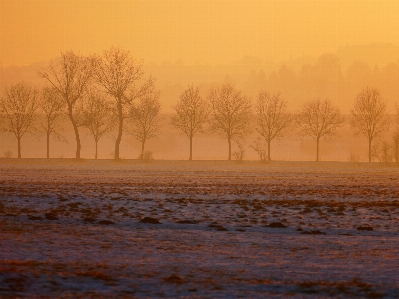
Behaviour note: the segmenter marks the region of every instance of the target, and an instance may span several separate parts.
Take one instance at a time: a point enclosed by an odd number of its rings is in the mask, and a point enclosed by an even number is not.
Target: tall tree
[[[41,125],[43,129],[46,134],[46,154],[47,160],[50,156],[50,138],[51,134],[57,134],[58,129],[60,129],[60,121],[62,120],[62,116],[65,112],[64,111],[65,104],[59,92],[54,88],[48,87],[44,87],[41,92],[40,108],[44,113],[44,119],[41,120]]]
[[[120,144],[122,137],[124,120],[129,117],[129,113],[133,100],[144,96],[149,93],[153,92],[154,88],[154,82],[151,77],[140,87],[135,86],[136,82],[142,79],[144,73],[142,69],[142,63],[139,62],[132,58],[130,52],[116,47],[112,47],[108,50],[104,51],[103,56],[98,58],[99,63],[97,64],[96,73],[96,80],[105,90],[108,94],[114,98],[114,108],[118,121],[118,133],[115,144],[115,160],[120,159]]]
[[[36,118],[36,111],[38,107],[38,93],[36,89],[24,83],[18,83],[6,89],[0,104],[1,112],[6,120],[6,130],[14,134],[17,140],[18,146],[18,158],[21,158],[21,138],[34,127],[34,122]]]
[[[211,103],[213,111],[213,120],[212,129],[226,138],[228,142],[228,160],[231,160],[231,149],[233,140],[242,138],[249,133],[251,120],[251,104],[250,99],[242,95],[240,91],[236,89],[230,84],[225,84],[218,88],[211,89],[208,97]]]
[[[82,99],[84,93],[91,82],[95,65],[95,60],[91,57],[85,57],[78,55],[71,51],[61,53],[61,58],[59,62],[52,61],[49,67],[40,72],[38,75],[47,80],[61,95],[67,107],[67,114],[72,124],[74,130],[76,142],[76,159],[80,159],[81,147],[80,137],[78,128],[81,124],[76,112],[78,101]]]
[[[303,137],[307,135],[313,138],[316,142],[316,161],[319,161],[319,143],[321,138],[327,138],[336,134],[337,129],[343,125],[344,119],[341,115],[339,110],[337,107],[333,106],[331,101],[327,99],[323,101],[319,99],[318,99],[304,103],[297,115],[296,120],[299,127],[300,133]]]
[[[202,131],[205,123],[207,122],[209,114],[209,108],[206,101],[201,98],[198,87],[194,88],[192,85],[182,93],[180,97],[180,100],[174,108],[176,113],[172,117],[172,125],[183,132],[189,139],[190,143],[190,151],[189,160],[192,161],[192,149],[193,145],[192,141],[195,134]]]
[[[144,157],[144,152],[145,142],[150,139],[158,136],[160,132],[160,127],[159,125],[160,117],[159,113],[161,109],[159,98],[159,92],[154,92],[154,93],[146,95],[140,98],[138,102],[133,104],[130,111],[130,117],[129,119],[132,125],[132,129],[131,133],[137,140],[141,142],[141,153],[140,158],[143,159]]]
[[[93,137],[95,142],[95,159],[99,158],[98,157],[98,143],[101,137],[110,131],[114,126],[115,122],[115,118],[110,105],[103,93],[97,90],[91,89],[84,98],[84,102],[81,113],[82,121],[82,125],[88,129]]]
[[[279,94],[271,95],[266,92],[260,92],[258,98],[257,106],[256,107],[257,125],[256,129],[264,138],[267,144],[268,154],[268,161],[271,161],[271,141],[275,139],[275,138],[279,138],[290,125],[292,117],[287,110],[287,102],[282,99]]]
[[[390,120],[386,112],[387,108],[387,103],[381,97],[380,92],[376,89],[367,87],[358,94],[351,112],[352,116],[351,123],[355,129],[357,134],[364,135],[368,139],[369,151],[369,162],[371,162],[372,156],[372,141],[381,135],[385,131],[389,130]]]

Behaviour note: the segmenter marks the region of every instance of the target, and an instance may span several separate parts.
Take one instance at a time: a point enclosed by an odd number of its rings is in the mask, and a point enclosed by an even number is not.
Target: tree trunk
[[[74,120],[72,120],[75,134],[76,142],[76,147],[77,145],[76,152],[76,159],[80,159],[81,158],[80,154],[81,150],[81,146],[80,139],[79,135],[78,128]]]
[[[370,137],[369,139],[369,162],[371,162],[371,145],[372,141]]]
[[[72,114],[72,108],[68,108],[69,112],[68,115],[72,123],[75,135],[76,143],[76,159],[80,159],[80,155],[81,147],[80,139],[78,130],[78,126],[77,126]]]
[[[192,161],[192,137],[193,139],[192,135],[190,138],[190,152],[189,161]]]
[[[47,158],[48,159],[49,159],[50,145],[50,135],[47,131],[47,156],[46,154]]]
[[[271,144],[271,140],[268,140],[268,162],[271,162],[271,156],[270,152]]]
[[[145,159],[144,158],[144,153],[145,141],[146,140],[142,141],[141,154],[140,158],[141,156],[141,160]]]
[[[21,158],[21,137],[17,137],[18,145],[18,158]]]
[[[115,145],[115,154],[114,158],[115,160],[119,160],[120,158],[119,152],[120,148],[120,144],[122,136],[123,126],[123,111],[122,107],[121,98],[119,98],[117,99],[118,103],[118,112],[119,124],[118,133]]]
[[[95,140],[95,158],[97,161],[98,157],[98,140]]]
[[[319,160],[319,137],[317,137],[316,141],[317,145],[316,148],[317,146],[316,157],[316,162],[320,161]]]
[[[228,140],[228,152],[229,150],[228,155],[228,161],[231,161],[231,138],[229,135]]]

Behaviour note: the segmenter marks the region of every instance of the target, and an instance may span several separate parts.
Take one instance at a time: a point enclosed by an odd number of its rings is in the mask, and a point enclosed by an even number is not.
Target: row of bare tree
[[[98,156],[98,143],[101,137],[115,128],[117,123],[117,119],[111,103],[104,94],[95,89],[90,89],[86,91],[79,104],[75,108],[72,114],[66,109],[64,100],[56,89],[52,87],[44,87],[40,90],[24,83],[18,83],[6,89],[4,96],[1,100],[0,105],[1,114],[6,120],[3,124],[3,129],[15,135],[18,145],[18,158],[21,158],[21,138],[28,132],[34,133],[39,132],[44,132],[46,136],[47,148],[47,158],[50,158],[50,136],[54,136],[61,140],[62,125],[66,116],[72,116],[75,133],[79,134],[78,128],[85,127],[91,134],[95,142],[95,160]],[[139,99],[131,105],[126,117],[130,125],[128,131],[132,133],[138,140],[142,142],[144,151],[144,144],[147,139],[153,137],[158,128],[158,122],[160,109],[159,94],[158,92]]]
[[[173,125],[182,130],[190,140],[190,161],[192,157],[192,139],[197,132],[204,130],[203,125],[210,120],[210,130],[218,133],[227,139],[229,151],[228,160],[232,158],[232,141],[236,141],[240,150],[243,146],[243,139],[251,132],[253,127],[261,135],[251,146],[259,155],[261,160],[271,161],[271,144],[273,140],[282,137],[287,130],[293,127],[297,127],[302,136],[309,136],[316,141],[316,161],[319,161],[319,143],[322,138],[328,138],[335,135],[344,122],[344,118],[341,114],[339,108],[334,106],[330,100],[323,100],[317,99],[307,102],[295,113],[289,113],[288,104],[278,93],[273,95],[263,91],[259,93],[255,109],[255,115],[252,114],[251,101],[232,86],[226,83],[219,88],[214,88],[209,92],[208,101],[201,99],[198,88],[191,87],[182,93],[180,101],[175,108],[176,113],[172,118]],[[368,139],[369,149],[369,163],[372,158],[372,142],[389,130],[391,119],[387,111],[387,103],[381,97],[377,89],[366,88],[358,94],[351,112],[351,124],[357,134],[363,135]],[[399,107],[397,104],[397,126],[393,136],[393,146],[395,161],[399,162]],[[237,159],[242,159],[239,153]]]
[[[142,143],[141,158],[143,158],[146,140],[158,136],[160,129],[160,93],[156,90],[153,77],[145,79],[142,69],[142,63],[135,60],[128,51],[113,47],[100,56],[96,55],[84,57],[71,52],[62,53],[60,60],[51,62],[48,68],[41,70],[38,74],[48,82],[48,86],[39,91],[24,83],[19,83],[7,88],[0,102],[1,117],[5,119],[5,129],[14,134],[18,142],[18,157],[21,157],[21,137],[34,127],[35,117],[42,115],[40,124],[47,137],[47,157],[50,157],[50,135],[59,133],[62,117],[67,115],[73,127],[76,141],[76,159],[80,158],[81,144],[79,128],[86,127],[93,137],[96,145],[95,159],[99,139],[116,127],[117,133],[115,144],[115,159],[119,159],[119,149],[126,120],[129,124],[127,131]],[[191,86],[181,94],[180,100],[174,108],[175,112],[172,117],[172,125],[180,130],[190,139],[190,160],[192,160],[192,142],[195,135],[200,132],[217,132],[228,141],[228,160],[232,159],[232,145],[234,140],[241,149],[245,138],[255,128],[260,136],[251,147],[258,152],[261,160],[271,161],[271,144],[273,140],[282,137],[289,128],[297,127],[302,136],[308,135],[316,141],[316,161],[319,161],[319,143],[321,139],[333,137],[343,124],[344,118],[330,100],[315,99],[306,103],[295,113],[288,112],[288,103],[278,94],[270,94],[264,91],[259,92],[254,115],[252,111],[251,100],[229,83],[210,90],[207,99],[202,98],[198,88]],[[358,134],[364,135],[368,140],[370,162],[373,155],[372,142],[389,129],[391,120],[387,112],[387,103],[381,97],[378,89],[366,88],[357,95],[351,114],[351,124]],[[393,137],[394,158],[398,161],[399,131],[398,126]]]
[[[115,144],[115,159],[119,159],[119,148],[126,119],[131,119],[134,125],[142,128],[145,132],[145,138],[151,137],[154,124],[150,124],[151,128],[147,133],[147,115],[142,115],[143,111],[157,115],[160,111],[159,92],[155,90],[153,78],[143,79],[142,63],[133,59],[129,52],[118,48],[113,47],[104,52],[103,56],[94,55],[87,57],[78,55],[71,51],[61,54],[60,60],[52,61],[49,67],[38,72],[39,76],[45,79],[50,84],[40,92],[24,83],[19,83],[7,89],[1,103],[1,115],[8,120],[6,128],[15,135],[18,141],[18,157],[21,158],[21,150],[20,141],[23,135],[32,128],[37,109],[41,107],[47,119],[42,125],[47,135],[47,157],[49,157],[49,139],[51,134],[55,133],[62,115],[67,115],[73,127],[76,141],[76,158],[80,159],[81,145],[79,127],[87,127],[94,137],[96,144],[96,158],[98,140],[115,126],[119,129]],[[135,130],[134,135],[140,135],[139,130]]]

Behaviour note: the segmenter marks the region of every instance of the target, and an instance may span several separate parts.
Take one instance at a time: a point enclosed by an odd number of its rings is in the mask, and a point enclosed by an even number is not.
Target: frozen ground
[[[77,163],[56,161],[40,164],[38,160],[24,161],[0,160],[0,297],[46,297],[191,298],[230,298],[239,297],[262,298],[322,298],[326,297],[399,298],[399,169],[391,166],[341,163],[274,163],[270,164],[213,162],[153,162],[145,165],[130,161],[120,163],[87,161]],[[140,222],[146,217],[151,221],[159,220],[159,224]]]

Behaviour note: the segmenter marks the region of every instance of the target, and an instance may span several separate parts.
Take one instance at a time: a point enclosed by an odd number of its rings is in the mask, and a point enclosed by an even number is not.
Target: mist
[[[383,100],[387,101],[387,113],[392,115],[392,123],[391,130],[384,133],[377,141],[389,140],[396,127],[395,120],[397,98],[399,94],[399,86],[396,82],[399,75],[399,47],[389,44],[370,44],[361,46],[348,46],[340,48],[336,53],[325,53],[318,57],[298,57],[277,64],[263,60],[259,57],[247,56],[228,64],[208,65],[189,65],[180,60],[173,63],[167,62],[157,65],[144,64],[143,69],[146,75],[152,76],[155,80],[155,85],[160,94],[162,121],[162,132],[158,137],[148,141],[146,148],[152,152],[156,159],[187,159],[187,151],[188,143],[182,134],[171,125],[171,117],[182,92],[191,84],[198,87],[201,97],[206,99],[211,88],[226,83],[231,84],[251,100],[253,109],[259,93],[264,91],[274,94],[279,94],[287,103],[288,111],[295,114],[304,103],[318,98],[331,100],[341,111],[345,118],[345,123],[331,140],[321,140],[321,161],[347,161],[355,156],[360,161],[367,161],[367,139],[356,134],[350,123],[350,112],[357,95],[363,88],[370,87],[378,89]],[[274,160],[313,160],[314,152],[314,142],[309,136],[301,137],[294,123],[291,130],[273,143]],[[36,73],[49,65],[49,60],[22,67],[1,67],[0,92],[4,93],[7,87],[18,82],[26,82],[39,87],[47,85]],[[197,134],[194,139],[194,159],[217,160],[226,158],[226,142],[221,137],[211,132]],[[73,130],[69,123],[64,121],[63,126],[62,138],[52,140],[52,157],[73,157]],[[32,134],[27,134],[23,141],[24,147],[31,149],[23,155],[30,158],[45,157],[44,147],[45,143],[43,132],[36,131]],[[139,143],[127,133],[122,140],[121,146],[122,156],[127,159],[134,159],[138,157]],[[113,151],[112,144],[116,137],[115,132],[111,131],[99,143],[99,159],[110,159]],[[258,136],[253,122],[250,134],[245,139],[245,160],[258,160],[258,155],[250,146]],[[10,151],[16,155],[16,146],[12,134],[2,131],[0,135],[0,154]],[[86,129],[82,129],[82,157],[93,158],[93,142]]]
[[[399,298],[399,34],[399,1],[373,0],[136,0],[59,0],[55,1],[39,0],[14,1],[0,0],[0,297],[91,298]]]

